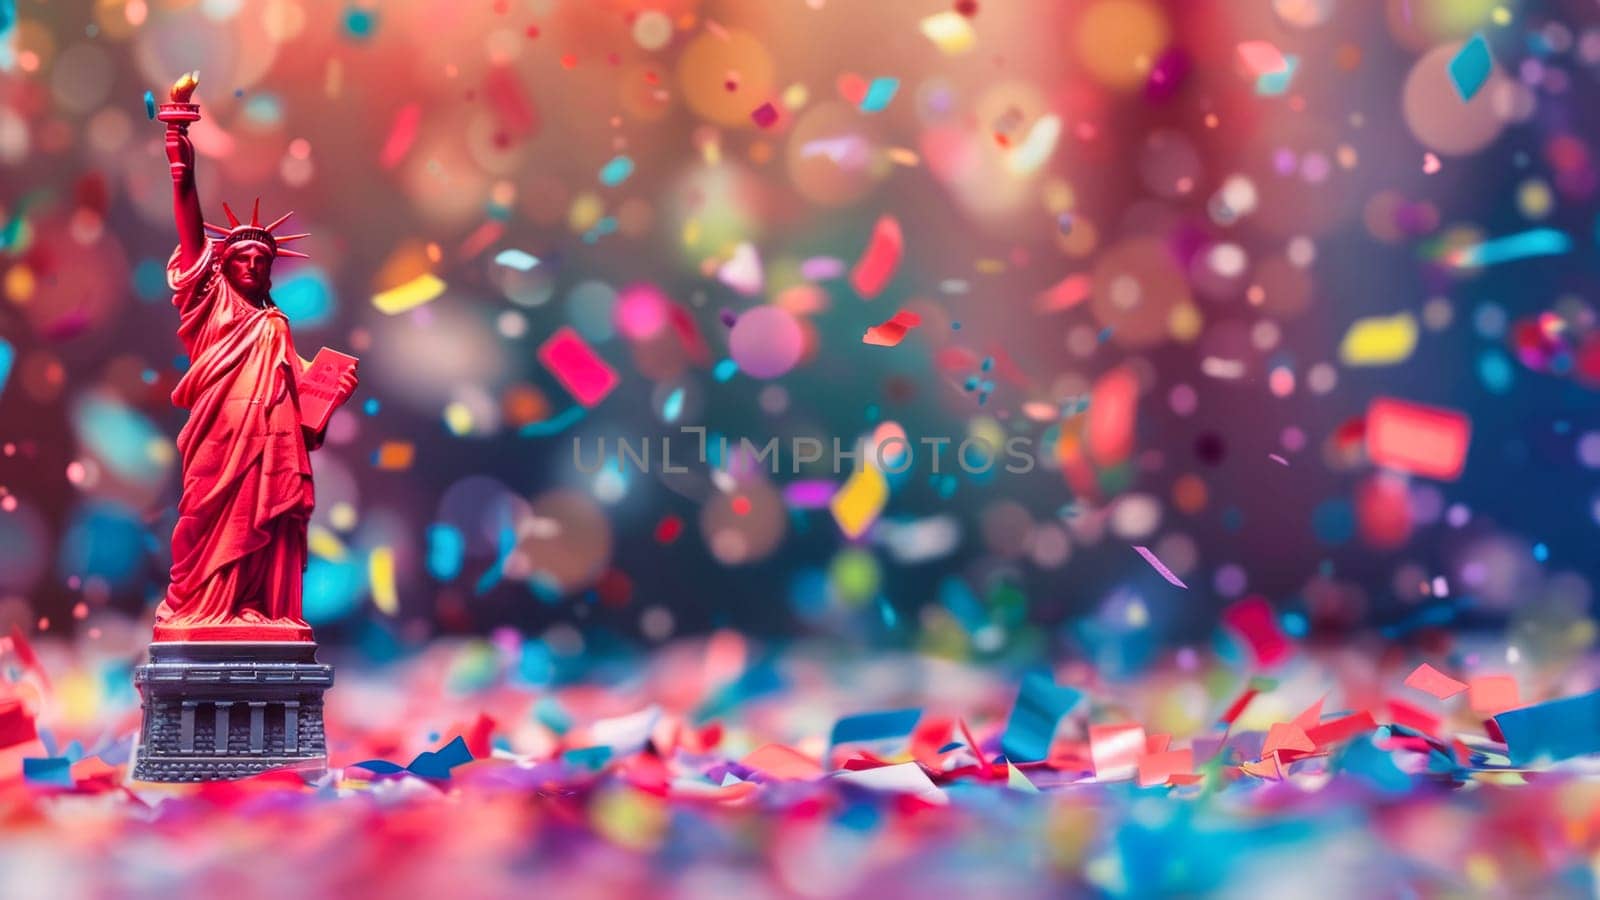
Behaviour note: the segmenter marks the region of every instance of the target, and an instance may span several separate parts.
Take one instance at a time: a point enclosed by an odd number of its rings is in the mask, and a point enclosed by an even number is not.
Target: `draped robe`
[[[186,271],[181,270],[181,251],[175,251],[168,264],[168,280],[180,318],[178,335],[192,363],[171,394],[174,404],[191,412],[176,441],[182,464],[182,490],[172,542],[170,585],[156,616],[155,640],[311,640],[311,630],[301,617],[303,575],[307,561],[307,527],[314,503],[309,452],[301,426],[297,386],[300,365],[284,314],[270,302],[258,307],[238,293],[213,265],[223,248],[209,241],[199,259]]]

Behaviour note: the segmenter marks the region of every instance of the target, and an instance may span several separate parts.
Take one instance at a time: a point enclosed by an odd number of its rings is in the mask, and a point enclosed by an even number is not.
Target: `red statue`
[[[306,256],[280,245],[308,236],[273,234],[290,214],[261,226],[258,199],[246,225],[223,203],[229,228],[203,223],[194,172],[194,152],[186,129],[199,118],[198,105],[188,101],[198,81],[191,73],[178,80],[158,117],[167,124],[166,147],[174,184],[174,202],[179,244],[168,263],[168,279],[180,317],[178,333],[192,363],[172,393],[173,403],[191,412],[176,441],[182,464],[182,491],[172,543],[170,586],[155,618],[154,641],[310,641],[313,633],[302,617],[302,581],[307,562],[307,527],[314,503],[309,451],[322,446],[327,418],[317,427],[302,416],[302,383],[310,364],[296,353],[286,317],[270,298],[270,268],[276,256]],[[338,373],[332,387],[335,403],[346,402],[358,385],[352,364]]]

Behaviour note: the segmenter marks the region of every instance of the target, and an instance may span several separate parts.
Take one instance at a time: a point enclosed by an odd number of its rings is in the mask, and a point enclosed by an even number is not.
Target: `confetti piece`
[[[536,257],[519,249],[510,248],[503,250],[494,257],[494,263],[517,271],[527,272],[531,270],[540,264],[540,260]]]
[[[1280,628],[1272,608],[1265,598],[1252,596],[1233,604],[1222,613],[1223,624],[1242,639],[1249,648],[1257,663],[1263,668],[1272,668],[1286,660],[1293,653],[1293,645]]]
[[[1492,716],[1520,706],[1518,687],[1515,679],[1508,675],[1487,675],[1471,677],[1468,682],[1468,704],[1472,712]]]
[[[920,316],[910,311],[900,310],[890,319],[880,324],[868,328],[863,338],[863,342],[868,345],[892,347],[898,345],[910,330],[921,324]]]
[[[873,113],[880,112],[888,106],[895,96],[899,87],[899,79],[890,77],[879,77],[872,80],[860,102],[859,107],[860,111],[866,113]]]
[[[1504,736],[1512,764],[1518,766],[1540,765],[1576,756],[1600,752],[1600,691],[1598,691],[1501,712],[1493,719]]]
[[[1285,55],[1283,67],[1280,71],[1264,73],[1258,76],[1255,85],[1255,91],[1258,96],[1278,96],[1287,92],[1300,63],[1299,57],[1294,55]]]
[[[1423,168],[1424,174],[1435,174],[1441,170],[1442,166],[1441,162],[1437,156],[1431,152],[1424,153]]]
[[[571,326],[563,326],[538,348],[537,355],[539,360],[584,407],[592,407],[599,404],[621,381],[614,370],[590,348]]]
[[[1005,156],[1006,169],[1013,175],[1023,177],[1033,174],[1049,160],[1057,146],[1062,132],[1062,122],[1059,116],[1046,114],[1035,121],[1022,141],[1008,151]]]
[[[1446,257],[1446,262],[1457,268],[1486,267],[1527,258],[1560,255],[1570,252],[1572,241],[1565,233],[1550,228],[1540,228],[1487,241],[1454,251]]]
[[[1271,42],[1261,41],[1247,41],[1237,45],[1236,54],[1248,74],[1254,77],[1281,72],[1287,67],[1284,55]]]
[[[618,155],[606,163],[602,168],[599,175],[599,179],[604,186],[611,187],[619,185],[628,179],[634,171],[634,161],[626,155]]]
[[[1134,546],[1133,548],[1161,575],[1170,583],[1186,590],[1188,586],[1174,574],[1154,553],[1144,546]]]
[[[750,753],[740,760],[741,765],[761,772],[768,777],[786,780],[811,780],[821,776],[823,772],[821,764],[816,760],[792,748],[777,744],[767,744]]]
[[[922,714],[922,709],[913,707],[854,715],[839,719],[832,728],[829,739],[830,749],[852,744],[870,743],[874,744],[904,738],[911,734]]]
[[[865,299],[872,299],[882,292],[900,265],[903,247],[903,238],[900,225],[894,217],[886,215],[878,219],[866,249],[850,273],[851,286]]]
[[[1289,466],[1289,461],[1281,455],[1274,453],[1268,455],[1269,459],[1284,466]]]
[[[718,280],[744,296],[755,296],[761,294],[764,284],[764,274],[761,260],[754,246],[748,242],[741,242],[735,249],[733,255],[718,268]]]
[[[976,35],[968,19],[956,12],[947,10],[924,18],[919,23],[920,32],[933,43],[945,56],[957,56],[970,51],[975,45]]]
[[[384,169],[392,169],[402,161],[414,143],[419,131],[422,118],[422,108],[420,103],[412,102],[401,107],[396,113],[378,157],[379,166]]]
[[[839,772],[831,777],[835,780],[878,791],[911,794],[929,802],[939,804],[949,803],[947,795],[930,780],[926,773],[915,761],[863,770]]]
[[[447,286],[445,282],[430,273],[424,273],[397,287],[375,294],[372,299],[373,306],[379,311],[388,315],[395,315],[421,306],[435,299],[443,293]]]
[[[72,761],[64,757],[52,757],[50,758],[24,758],[22,768],[24,780],[32,784],[50,785],[70,788],[75,785],[70,770]]]
[[[518,434],[525,437],[548,437],[562,432],[583,418],[586,413],[585,407],[575,406],[567,409],[557,415],[541,421],[529,423],[521,427]]]
[[[1106,781],[1131,779],[1136,775],[1138,759],[1146,753],[1146,735],[1143,727],[1135,723],[1121,723],[1108,725],[1091,725],[1088,730],[1092,761],[1097,780]]]
[[[4,338],[0,338],[0,394],[2,396],[14,364],[15,352],[13,345]]]
[[[1084,695],[1074,688],[1058,685],[1047,675],[1032,673],[1024,678],[1003,735],[1001,746],[1008,760],[1019,762],[1031,762],[1043,760],[1049,756],[1052,739],[1061,719],[1082,701]]]
[[[1487,42],[1481,34],[1475,34],[1452,58],[1448,66],[1449,75],[1462,102],[1469,102],[1476,96],[1493,71],[1493,61]]]
[[[37,734],[33,717],[29,715],[21,700],[0,698],[0,749],[36,740]]]
[[[1448,699],[1468,689],[1468,684],[1453,679],[1424,662],[1403,681],[1406,686],[1429,694],[1440,700]]]
[[[1173,776],[1187,776],[1193,774],[1194,762],[1194,751],[1188,748],[1177,750],[1170,750],[1146,754],[1137,761],[1137,781],[1140,787],[1149,787],[1167,784],[1173,782]]]
[[[1415,318],[1408,312],[1386,317],[1372,317],[1359,319],[1352,323],[1342,340],[1339,351],[1341,360],[1347,366],[1379,366],[1396,364],[1409,358],[1417,343],[1418,330]]]
[[[1093,385],[1086,426],[1089,456],[1094,462],[1102,467],[1116,465],[1129,457],[1133,450],[1138,390],[1138,379],[1131,369],[1119,367],[1103,375]]]
[[[1066,277],[1038,296],[1035,301],[1035,309],[1041,312],[1054,312],[1067,310],[1076,306],[1089,297],[1092,292],[1092,279],[1087,274],[1077,273]]]
[[[374,604],[379,611],[390,617],[398,613],[398,601],[395,577],[395,567],[394,552],[391,547],[381,546],[371,550],[368,559],[368,573]]]
[[[143,99],[146,113],[149,120],[155,120],[157,109],[157,105],[153,93],[147,89]]]
[[[875,467],[863,466],[852,473],[844,485],[833,497],[829,504],[830,511],[839,527],[846,537],[853,539],[862,535],[878,517],[885,505],[888,497],[888,485],[883,475]]]
[[[759,128],[768,129],[775,125],[779,119],[778,109],[770,101],[764,103],[751,112],[751,119]]]
[[[413,462],[415,449],[414,444],[408,441],[392,441],[384,441],[374,453],[373,460],[374,466],[381,471],[400,471],[410,468]]]
[[[1457,411],[1416,404],[1390,398],[1376,398],[1369,406],[1366,418],[1365,442],[1367,455],[1373,464],[1445,481],[1455,480],[1463,471],[1470,437],[1470,420]]]

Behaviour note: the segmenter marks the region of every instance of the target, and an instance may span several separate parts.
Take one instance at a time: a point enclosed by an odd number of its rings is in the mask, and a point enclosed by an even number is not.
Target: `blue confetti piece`
[[[15,351],[13,346],[3,338],[0,338],[0,394],[3,394],[10,373],[12,369],[15,357]]]
[[[599,178],[602,184],[608,187],[613,187],[625,182],[634,170],[634,162],[627,155],[618,155],[606,163],[600,171]]]
[[[441,581],[448,581],[459,575],[464,560],[466,543],[463,534],[454,526],[442,523],[435,523],[428,529],[427,536],[428,543],[427,568],[430,575]]]
[[[70,773],[71,760],[65,757],[53,757],[49,758],[23,758],[23,778],[30,783],[72,787],[74,782]]]
[[[1365,782],[1385,794],[1404,794],[1411,788],[1412,778],[1396,765],[1390,753],[1377,746],[1371,736],[1363,736],[1351,742],[1339,756],[1336,765],[1338,771]]]
[[[899,85],[899,79],[890,77],[880,77],[872,81],[860,105],[860,111],[867,113],[873,113],[881,111],[887,107],[897,93]]]
[[[1083,697],[1081,692],[1070,687],[1059,686],[1048,676],[1036,673],[1024,679],[1002,738],[1002,751],[1011,762],[1031,762],[1048,758],[1051,742],[1060,719],[1076,707]]]
[[[714,366],[713,375],[716,381],[721,382],[728,382],[738,371],[738,365],[733,359],[723,359]]]
[[[830,747],[848,744],[884,741],[908,736],[922,715],[922,708],[906,708],[844,717],[833,726],[829,741]]]
[[[519,271],[526,272],[538,266],[540,262],[538,258],[519,249],[507,248],[495,256],[493,263]]]
[[[1486,241],[1460,250],[1450,256],[1449,260],[1457,267],[1485,267],[1525,258],[1565,254],[1571,249],[1571,239],[1563,232],[1548,228],[1539,228]]]
[[[143,100],[148,120],[155,120],[157,108],[154,96],[152,92],[147,90],[144,94]]]
[[[1486,41],[1481,34],[1475,34],[1452,59],[1448,66],[1449,74],[1456,89],[1463,102],[1471,101],[1487,80],[1493,69],[1493,61]]]
[[[451,769],[474,760],[462,736],[457,735],[449,744],[437,751],[426,751],[420,754],[406,767],[411,773],[420,777],[443,780],[451,778]]]
[[[1494,718],[1506,740],[1512,765],[1521,766],[1552,762],[1600,751],[1600,690],[1504,712]]]

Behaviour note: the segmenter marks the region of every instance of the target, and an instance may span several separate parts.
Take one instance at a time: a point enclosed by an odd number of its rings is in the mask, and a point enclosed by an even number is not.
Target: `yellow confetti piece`
[[[452,401],[445,408],[443,412],[445,424],[452,434],[458,436],[464,436],[472,431],[474,419],[471,410],[466,404],[459,401]]]
[[[922,19],[919,24],[921,32],[943,53],[948,56],[960,55],[969,51],[974,47],[976,36],[967,18],[954,11],[945,11]]]
[[[895,164],[907,167],[914,167],[920,164],[920,157],[910,149],[898,147],[892,147],[885,151],[886,157]]]
[[[855,471],[830,501],[830,509],[843,534],[852,539],[861,535],[877,518],[886,504],[888,493],[887,481],[879,471],[870,467],[864,467]]]
[[[441,295],[446,287],[445,282],[432,274],[424,273],[394,288],[380,292],[372,298],[373,305],[378,311],[390,315],[394,315],[414,309],[431,301]]]
[[[379,448],[375,455],[374,462],[377,469],[385,471],[394,471],[407,469],[411,466],[414,459],[415,451],[414,445],[410,442],[404,441],[385,441]]]
[[[992,258],[981,258],[974,261],[974,267],[977,272],[984,274],[997,274],[1006,271],[1006,264],[1003,260]]]
[[[308,549],[315,557],[332,562],[342,562],[346,556],[346,548],[336,535],[323,526],[312,524],[308,529]]]
[[[1417,324],[1411,313],[1401,313],[1393,316],[1364,318],[1352,323],[1341,343],[1340,350],[1341,361],[1347,366],[1379,366],[1396,364],[1408,358],[1414,350],[1417,339]]]
[[[1021,177],[1033,174],[1053,155],[1062,131],[1062,121],[1057,115],[1043,115],[1033,124],[1024,140],[1010,151],[1005,158],[1006,166],[1011,174]]]
[[[395,577],[394,555],[392,548],[385,546],[373,548],[368,560],[369,578],[374,604],[383,614],[393,616],[398,612],[398,601]]]

